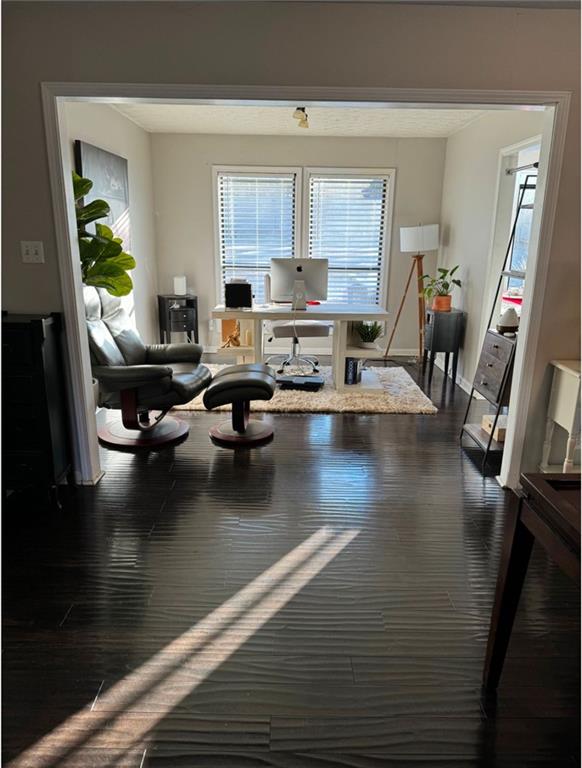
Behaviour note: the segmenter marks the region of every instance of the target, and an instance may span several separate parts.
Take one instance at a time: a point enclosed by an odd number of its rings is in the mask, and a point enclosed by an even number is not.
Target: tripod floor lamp
[[[400,227],[400,252],[405,253],[413,253],[411,267],[392,331],[383,357],[388,356],[414,272],[416,271],[418,302],[419,360],[422,360],[424,345],[425,306],[423,290],[423,258],[426,252],[439,249],[439,224]]]

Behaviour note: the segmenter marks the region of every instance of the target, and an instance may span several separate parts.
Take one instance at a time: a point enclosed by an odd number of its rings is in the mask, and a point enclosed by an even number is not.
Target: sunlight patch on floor
[[[327,526],[320,529],[203,619],[169,644],[140,667],[117,683],[90,705],[71,717],[12,761],[7,768],[76,768],[83,763],[79,751],[90,750],[92,767],[116,766],[130,755],[142,754],[149,734],[156,725],[285,606],[304,587],[355,539],[360,530],[350,529],[337,533]]]

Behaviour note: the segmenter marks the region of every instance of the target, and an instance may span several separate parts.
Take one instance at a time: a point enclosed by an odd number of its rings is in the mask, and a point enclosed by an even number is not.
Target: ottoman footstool
[[[270,400],[273,396],[276,385],[276,378],[272,368],[263,364],[232,365],[216,374],[204,393],[203,400],[204,406],[209,410],[228,404],[232,405],[232,420],[214,426],[209,433],[212,440],[227,447],[246,446],[250,447],[267,441],[273,436],[272,426],[263,422],[249,419],[251,400]]]

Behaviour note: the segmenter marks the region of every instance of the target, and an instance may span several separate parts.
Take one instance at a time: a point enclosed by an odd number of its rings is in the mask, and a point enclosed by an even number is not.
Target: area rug
[[[372,393],[359,392],[355,390],[338,392],[333,388],[331,367],[322,366],[319,371],[324,380],[324,387],[317,392],[308,392],[297,390],[282,390],[278,388],[270,401],[252,401],[250,410],[258,412],[299,413],[380,413],[403,414],[436,414],[437,409],[431,401],[414,382],[408,373],[402,368],[398,367],[374,369],[382,384],[382,389]],[[187,404],[176,406],[175,410],[205,410],[201,394]],[[213,375],[225,365],[206,364]],[[231,406],[227,405],[214,410],[229,411]]]

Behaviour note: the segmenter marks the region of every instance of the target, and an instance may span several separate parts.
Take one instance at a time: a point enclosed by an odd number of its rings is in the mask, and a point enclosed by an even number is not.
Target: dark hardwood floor
[[[201,413],[181,414],[191,425],[189,440],[173,449],[141,455],[103,451],[105,476],[97,487],[70,489],[60,513],[20,496],[10,499],[4,506],[3,569],[3,744],[5,765],[101,767],[308,768],[403,766],[453,768],[568,766],[579,765],[579,592],[540,550],[533,555],[497,701],[482,698],[480,683],[507,497],[493,478],[479,473],[479,454],[459,450],[458,434],[467,397],[460,389],[443,397],[441,373],[435,370],[431,396],[440,410],[437,416],[385,415],[269,415],[276,429],[274,442],[251,451],[234,452],[211,445],[206,432],[222,415]]]

